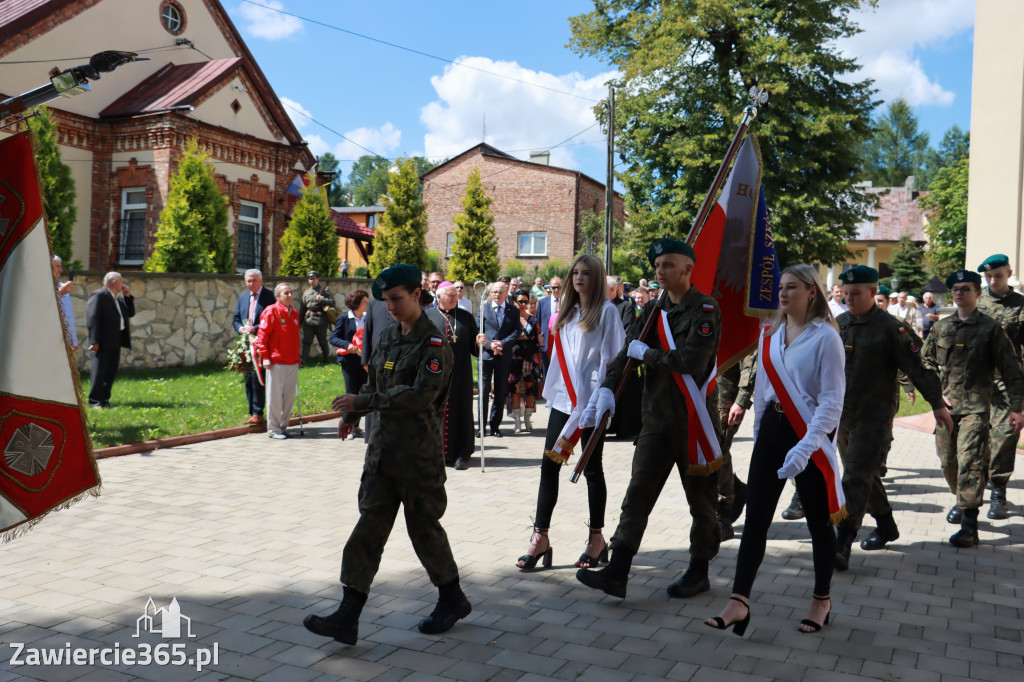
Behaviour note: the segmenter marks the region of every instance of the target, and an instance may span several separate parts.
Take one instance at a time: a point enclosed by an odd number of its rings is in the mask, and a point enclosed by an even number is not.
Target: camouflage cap
[[[956,284],[966,282],[970,282],[981,286],[981,276],[978,272],[974,272],[967,270],[957,270],[952,273],[946,278],[945,283],[946,287],[950,289]]]
[[[1009,257],[1003,254],[994,254],[981,263],[981,264],[977,269],[978,272],[986,272],[1000,267],[1009,265]]]
[[[656,258],[665,254],[674,253],[680,254],[688,257],[696,263],[696,259],[693,247],[681,240],[673,238],[665,238],[659,239],[652,243],[649,248],[648,255],[650,264],[654,266]]]
[[[873,284],[878,282],[879,274],[876,269],[865,265],[858,265],[842,273],[839,278],[842,284]]]
[[[421,271],[418,267],[406,264],[396,264],[384,269],[373,282],[372,287],[372,294],[376,300],[383,301],[383,292],[397,286],[410,283],[418,285],[422,283]]]

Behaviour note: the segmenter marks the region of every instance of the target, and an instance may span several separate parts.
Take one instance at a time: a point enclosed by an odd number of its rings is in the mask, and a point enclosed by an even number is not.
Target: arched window
[[[173,35],[179,35],[184,31],[185,25],[185,16],[184,11],[180,4],[172,0],[166,0],[161,4],[160,11],[160,19],[161,23],[166,30]]]

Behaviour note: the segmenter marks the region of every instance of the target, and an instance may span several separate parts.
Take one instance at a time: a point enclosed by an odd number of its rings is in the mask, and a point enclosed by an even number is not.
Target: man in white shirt
[[[473,304],[465,289],[466,288],[464,282],[460,281],[456,281],[453,285],[459,295],[458,304],[457,302],[458,307],[463,309],[473,314]]]
[[[903,320],[920,335],[922,331],[917,309],[908,304],[908,293],[905,291],[900,291],[897,295],[896,304],[889,307],[888,312],[892,315]]]
[[[847,307],[843,302],[843,293],[842,286],[837,283],[832,286],[830,299],[828,302],[828,306],[834,317],[838,318],[838,316],[847,311]]]

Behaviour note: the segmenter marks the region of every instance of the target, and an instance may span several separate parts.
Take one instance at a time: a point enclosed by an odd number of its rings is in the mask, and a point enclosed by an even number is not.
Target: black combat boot
[[[358,618],[367,599],[367,595],[359,592],[348,586],[344,586],[344,597],[337,611],[326,617],[311,614],[306,616],[303,621],[304,628],[315,634],[327,637],[331,637],[337,641],[350,645],[356,644],[357,638]]]
[[[990,519],[1000,520],[1009,518],[1009,515],[1006,496],[1006,486],[993,483],[990,501],[990,507],[986,515]]]
[[[978,521],[979,509],[963,509],[963,518],[961,526],[961,530],[954,534],[949,541],[951,545],[963,548],[973,547],[977,545],[979,541],[978,532]]]
[[[735,538],[735,532],[732,525],[731,515],[733,504],[725,502],[719,502],[716,512],[716,517],[720,530],[722,542]]]
[[[963,509],[955,502],[949,511],[946,517],[947,522],[954,525],[961,525],[963,518]]]
[[[783,511],[781,515],[784,520],[796,520],[803,519],[805,515],[799,495],[799,493],[795,491],[790,504],[788,508]]]
[[[734,474],[733,478],[734,492],[734,496],[729,521],[734,524],[742,514],[746,501],[746,492],[747,486]]]
[[[612,551],[610,562],[603,568],[595,571],[581,568],[576,575],[578,581],[591,588],[600,590],[611,596],[623,599],[626,595],[628,578],[634,554],[620,549],[616,549]]]
[[[835,570],[841,571],[848,571],[852,545],[856,537],[856,533],[851,533],[844,524],[840,523],[837,527],[836,534],[836,548]]]
[[[691,559],[690,565],[682,577],[669,585],[667,589],[669,596],[679,598],[688,598],[703,592],[710,590],[709,573],[709,560]]]
[[[439,599],[431,615],[420,621],[418,625],[419,631],[425,634],[439,634],[450,630],[457,621],[471,614],[472,606],[462,591],[458,579],[454,580],[438,587]]]
[[[899,538],[900,534],[892,513],[877,519],[877,527],[869,536],[866,540],[862,541],[860,545],[863,550],[868,551],[872,551],[884,549],[887,543],[894,541]]]

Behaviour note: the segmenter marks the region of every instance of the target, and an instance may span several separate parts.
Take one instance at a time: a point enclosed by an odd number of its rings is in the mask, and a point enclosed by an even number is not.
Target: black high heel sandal
[[[721,616],[716,616],[709,619],[714,622],[704,621],[705,625],[716,629],[723,630],[727,629],[731,626],[735,635],[739,636],[743,636],[751,620],[749,603],[735,596],[730,596],[731,600],[736,601],[744,605],[747,609],[746,617],[742,620],[726,623]]]
[[[800,621],[800,624],[811,628],[810,630],[798,630],[805,634],[815,633],[820,631],[822,627],[828,625],[830,621],[831,605],[830,605],[829,610],[824,619],[823,623],[818,623],[809,619],[804,619]],[[830,596],[821,597],[812,594],[812,599],[819,601],[830,601]]]
[[[602,562],[607,563],[609,559],[609,555],[607,543],[605,543],[605,547],[600,552],[597,557],[592,557],[583,552],[574,566],[581,568],[597,568]],[[602,529],[591,529],[588,536],[588,546],[591,538],[595,535],[602,535]]]
[[[517,561],[516,567],[522,570],[530,570],[535,568],[539,560],[543,560],[543,566],[546,570],[551,567],[553,558],[553,552],[549,541],[549,546],[546,551],[536,555],[526,554],[520,557]],[[547,538],[547,529],[542,530],[534,526],[531,541],[534,535],[540,535]]]

